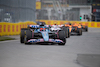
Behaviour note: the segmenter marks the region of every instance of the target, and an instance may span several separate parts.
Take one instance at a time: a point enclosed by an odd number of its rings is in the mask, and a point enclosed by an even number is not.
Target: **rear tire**
[[[64,27],[63,26],[63,30],[65,31],[65,35],[67,39],[69,37],[68,34],[68,28]]]
[[[82,35],[82,29],[80,27],[78,30],[78,35]]]
[[[60,31],[58,32],[59,38],[59,39],[63,41],[65,43],[58,43],[58,45],[65,45],[66,42],[65,31]]]
[[[85,31],[88,32],[88,28],[89,27],[85,26]]]
[[[70,33],[68,28],[68,38],[70,38]]]

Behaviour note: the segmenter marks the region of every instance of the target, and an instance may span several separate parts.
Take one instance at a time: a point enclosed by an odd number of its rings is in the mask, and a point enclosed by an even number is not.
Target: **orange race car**
[[[79,24],[83,27],[81,28],[86,31],[87,33],[88,31],[88,26],[86,24],[82,23]]]
[[[71,34],[76,33],[79,35],[82,35],[82,26],[79,24],[75,23],[71,24],[70,22],[66,23],[63,25],[69,29],[69,33]]]

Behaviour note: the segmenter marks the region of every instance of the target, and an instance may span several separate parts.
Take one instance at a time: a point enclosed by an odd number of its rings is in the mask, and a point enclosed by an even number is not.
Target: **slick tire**
[[[24,42],[26,44],[30,44],[32,43],[28,43],[28,39],[29,41],[32,37],[32,33],[31,30],[27,29],[29,30],[25,30]]]
[[[78,30],[78,35],[82,35],[82,29],[80,27]]]
[[[70,34],[72,33],[69,32],[69,28],[68,31],[68,38],[70,38]]]
[[[59,38],[59,39],[63,41],[65,43],[58,43],[58,45],[65,45],[66,42],[65,31],[60,31],[58,32]]]
[[[85,26],[85,31],[88,32],[88,28],[89,27]]]
[[[24,43],[24,38],[25,34],[24,31],[29,29],[25,28],[22,28],[21,30],[20,37],[20,43]]]
[[[63,30],[65,31],[65,35],[67,39],[68,37],[68,28],[64,27],[63,26]]]

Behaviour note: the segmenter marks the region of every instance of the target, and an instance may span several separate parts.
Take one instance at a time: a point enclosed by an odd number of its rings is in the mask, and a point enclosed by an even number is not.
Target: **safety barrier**
[[[36,23],[29,21],[25,22],[14,23],[0,22],[0,36],[7,35],[16,35],[20,34],[21,27],[22,28],[27,28],[27,25],[36,25]],[[58,25],[59,25],[63,24],[67,22],[74,23],[74,22],[77,23],[81,23],[87,25],[89,27],[100,28],[100,22],[87,22],[73,21],[65,21],[51,20],[39,20],[40,22],[44,22],[48,25],[52,25],[56,23]],[[37,20],[35,21],[39,21],[38,20]]]
[[[22,28],[27,28],[27,25],[36,25],[36,23],[29,21],[25,22],[13,23],[1,22],[0,23],[0,36],[7,35],[16,35],[20,34],[21,27]]]
[[[87,25],[89,27],[100,28],[100,22],[88,22],[76,21],[63,21],[51,20],[35,20],[38,21],[45,22],[46,24],[51,25],[57,23],[55,24],[59,25],[63,24],[67,22],[74,23],[74,22],[77,23],[81,23]]]

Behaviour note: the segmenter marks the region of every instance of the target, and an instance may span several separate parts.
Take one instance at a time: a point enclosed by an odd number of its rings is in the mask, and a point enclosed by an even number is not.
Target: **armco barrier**
[[[32,25],[36,25],[36,23],[29,21],[25,22],[21,22],[17,23],[10,23],[4,22],[0,22],[0,36],[7,35],[16,35],[20,34],[21,27],[22,28],[27,28],[27,25],[34,24]]]

